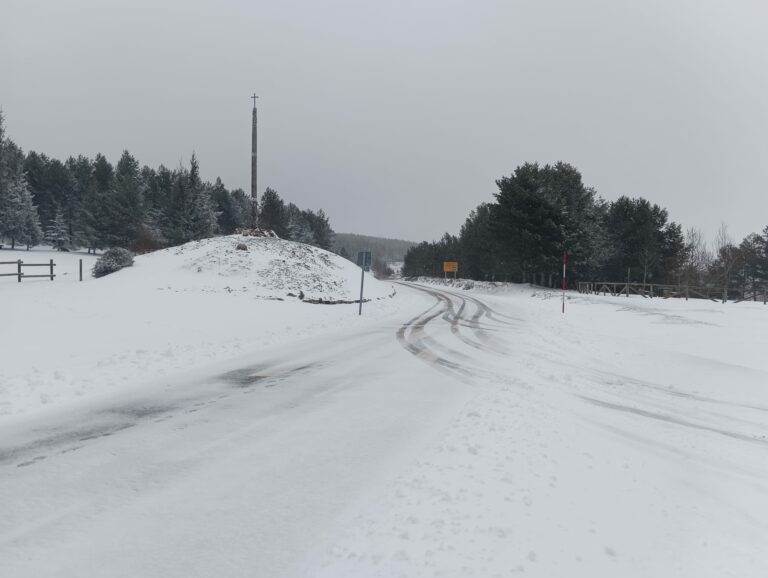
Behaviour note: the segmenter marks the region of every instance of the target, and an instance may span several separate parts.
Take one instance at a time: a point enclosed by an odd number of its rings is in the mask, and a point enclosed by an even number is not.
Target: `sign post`
[[[357,259],[357,263],[361,268],[361,285],[360,290],[359,311],[359,315],[363,314],[362,313],[363,296],[364,280],[364,276],[365,272],[370,270],[372,260],[370,251],[362,251],[358,253]]]
[[[459,263],[451,261],[443,261],[443,269],[445,278],[447,279],[447,273],[453,272],[454,276],[454,279],[456,279],[458,268]]]

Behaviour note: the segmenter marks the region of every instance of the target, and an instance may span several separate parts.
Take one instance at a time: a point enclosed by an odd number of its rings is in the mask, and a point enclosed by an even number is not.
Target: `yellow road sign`
[[[450,261],[447,261],[443,262],[443,271],[447,273],[448,272],[457,272],[459,263]]]

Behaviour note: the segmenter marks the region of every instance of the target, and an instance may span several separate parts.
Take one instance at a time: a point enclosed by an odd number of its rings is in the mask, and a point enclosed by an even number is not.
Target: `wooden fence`
[[[4,262],[0,262],[0,265],[16,265],[16,272],[12,273],[0,273],[0,277],[14,276],[18,278],[18,282],[21,282],[22,278],[49,278],[52,282],[55,276],[54,271],[55,264],[52,258],[48,263],[26,263],[20,260]],[[50,269],[50,273],[40,274],[30,274],[23,272],[23,268],[27,267],[47,267]]]
[[[632,283],[622,282],[578,282],[578,289],[579,293],[619,296],[628,296],[634,294],[647,298],[691,298],[708,299],[714,301],[762,301],[765,305],[768,298],[768,287],[754,288],[750,290],[731,288],[726,290],[722,288],[681,285]]]

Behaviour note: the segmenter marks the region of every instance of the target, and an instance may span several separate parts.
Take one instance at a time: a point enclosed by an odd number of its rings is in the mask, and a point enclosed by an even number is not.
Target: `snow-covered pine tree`
[[[190,219],[192,239],[197,240],[211,237],[218,231],[218,215],[214,208],[213,202],[211,196],[209,186],[202,186],[195,189],[192,203]]]
[[[151,209],[146,212],[144,221],[140,227],[137,237],[133,243],[135,252],[140,254],[157,250],[167,246],[168,242],[163,233],[163,224],[165,217],[162,211],[155,209]]]
[[[235,226],[233,230],[239,228],[254,228],[258,225],[252,220],[253,208],[253,204],[257,202],[249,196],[246,196],[245,192],[241,189],[236,189],[231,192],[231,200],[233,220]]]
[[[92,164],[91,177],[89,185],[85,192],[83,206],[84,219],[81,233],[83,245],[87,247],[89,254],[92,249],[95,255],[97,249],[102,249],[109,246],[110,196],[113,190],[115,177],[113,167],[102,154],[97,154]]]
[[[263,229],[272,230],[278,237],[283,238],[288,237],[288,217],[284,202],[276,191],[268,187],[262,196],[259,214],[259,226]]]
[[[294,241],[307,244],[315,244],[315,239],[310,224],[303,212],[294,203],[289,203],[286,208],[286,212],[288,216],[288,230],[289,238]]]
[[[37,206],[34,205],[32,194],[25,182],[22,195],[23,207],[24,228],[22,236],[19,241],[25,244],[28,249],[39,244],[42,240],[43,236],[40,219]]]
[[[0,216],[4,214],[7,192],[7,187],[6,183],[7,175],[5,152],[5,137],[4,116],[2,111],[0,108]],[[3,235],[2,224],[0,221],[0,239]]]
[[[10,183],[6,179],[6,184],[0,198],[0,236],[4,238],[10,242],[11,248],[15,248],[15,244],[19,241],[22,231],[23,220],[22,215],[22,200],[19,188],[14,181]]]
[[[109,245],[127,247],[132,244],[144,219],[144,208],[143,197],[146,186],[142,179],[138,162],[128,151],[124,151],[116,166],[113,186],[104,199],[105,203],[104,208],[105,239]]]
[[[57,250],[68,250],[71,246],[71,242],[66,221],[65,220],[61,209],[57,210],[55,220],[46,228],[45,235],[45,241]]]
[[[14,221],[14,217],[11,214],[12,208],[9,196],[9,189],[10,179],[8,142],[5,137],[5,132],[4,117],[1,109],[0,112],[0,242],[4,238],[9,238],[9,229]]]
[[[3,228],[5,236],[10,239],[12,248],[15,248],[16,243],[27,245],[27,249],[39,243],[41,239],[41,232],[40,221],[37,209],[33,202],[32,194],[27,185],[23,171],[20,166],[8,189],[6,209],[3,213],[5,224]]]
[[[205,185],[201,180],[199,173],[199,164],[194,153],[190,162],[190,169],[188,179],[188,192],[190,200],[189,211],[189,225],[188,238],[194,240],[209,238],[217,232],[217,215],[213,204],[210,187]]]
[[[304,211],[304,215],[308,222],[311,229],[314,240],[313,244],[323,249],[331,251],[333,244],[334,232],[331,226],[328,218],[321,208],[316,214],[311,211]]]
[[[233,205],[232,198],[229,192],[223,184],[219,177],[209,191],[218,215],[218,230],[225,235],[231,234],[238,227],[237,208]]]
[[[92,203],[92,198],[94,190],[93,177],[93,162],[82,154],[77,157],[70,157],[66,162],[66,166],[72,176],[72,187],[65,198],[66,202],[63,211],[69,226],[69,231],[73,246],[92,248],[94,243],[95,231],[92,225],[92,219],[89,213],[89,207]]]

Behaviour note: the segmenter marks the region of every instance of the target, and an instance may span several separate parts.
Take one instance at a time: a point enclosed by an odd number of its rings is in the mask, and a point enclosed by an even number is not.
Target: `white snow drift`
[[[264,346],[358,323],[357,305],[312,305],[297,299],[301,291],[306,299],[333,301],[359,299],[360,269],[347,260],[318,248],[289,241],[235,235],[208,239],[136,257],[133,266],[99,279],[90,278],[94,255],[38,250],[1,251],[2,262],[20,259],[30,262],[55,261],[56,280],[27,279],[18,284],[16,277],[0,277],[0,296],[3,306],[0,376],[0,418],[62,404],[79,397],[111,391],[131,383],[188,370]],[[392,307],[393,286],[365,275],[365,319],[378,316]],[[78,283],[78,259],[84,259],[84,282]],[[243,243],[248,250],[235,249]]]

